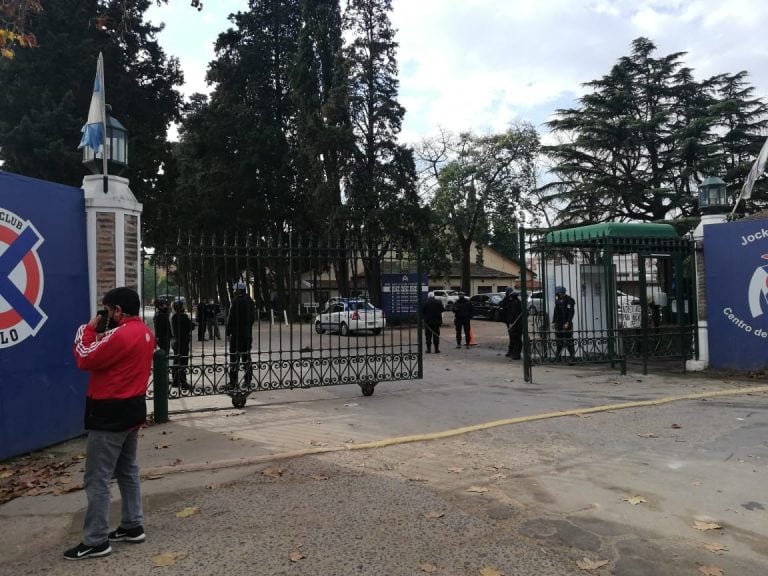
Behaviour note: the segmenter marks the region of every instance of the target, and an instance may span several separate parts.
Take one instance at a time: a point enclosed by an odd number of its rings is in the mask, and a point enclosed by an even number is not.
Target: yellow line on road
[[[349,444],[342,446],[322,447],[243,458],[151,468],[142,471],[142,477],[163,475],[182,472],[192,472],[253,465],[311,455],[354,450],[367,450],[409,443],[442,439],[497,427],[563,417],[583,415],[611,411],[666,404],[680,401],[763,393],[768,392],[768,386],[757,386],[665,397],[649,400],[627,402],[551,412],[498,420],[432,433],[396,437],[357,444]]]

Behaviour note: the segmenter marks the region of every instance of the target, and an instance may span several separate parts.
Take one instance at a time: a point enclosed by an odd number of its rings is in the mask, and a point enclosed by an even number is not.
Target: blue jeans
[[[143,518],[137,450],[138,430],[117,432],[94,430],[90,430],[88,434],[84,483],[88,503],[84,525],[83,544],[90,546],[98,545],[108,540],[111,497],[111,480],[113,476],[117,479],[122,501],[122,511],[120,526],[129,529],[143,524]]]

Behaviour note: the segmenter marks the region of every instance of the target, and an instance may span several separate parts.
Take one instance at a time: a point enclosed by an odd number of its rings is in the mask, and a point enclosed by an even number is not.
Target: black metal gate
[[[168,348],[169,399],[218,394],[230,395],[236,407],[242,406],[251,392],[358,383],[364,395],[370,395],[379,381],[417,379],[423,376],[418,313],[422,287],[399,280],[394,290],[386,278],[421,278],[418,246],[401,246],[390,242],[367,242],[358,237],[307,239],[288,233],[277,238],[251,236],[227,239],[184,237],[173,245],[144,251],[144,319],[160,335],[170,322],[172,340],[159,346]],[[242,312],[236,319],[232,309],[236,298],[244,298],[254,317],[246,352],[234,349],[229,332],[242,332]],[[154,397],[155,374],[147,395]],[[160,309],[168,305],[167,317]]]
[[[532,366],[551,363],[581,364],[588,363],[608,363],[619,366],[623,374],[628,362],[642,363],[643,373],[647,373],[649,364],[667,360],[684,361],[698,356],[695,283],[694,242],[678,237],[672,226],[660,224],[602,224],[564,230],[520,230],[521,270],[521,296],[524,302],[524,373],[526,382],[532,380]],[[564,311],[568,306],[567,297],[571,297],[574,310],[570,324],[564,323],[570,313]],[[556,313],[557,292],[562,291],[560,311]]]

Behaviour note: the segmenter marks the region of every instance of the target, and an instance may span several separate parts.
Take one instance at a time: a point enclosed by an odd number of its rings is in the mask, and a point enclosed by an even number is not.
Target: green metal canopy
[[[674,227],[668,224],[640,223],[602,223],[548,232],[545,238],[546,243],[569,243],[587,240],[615,238],[658,239],[678,239],[678,235]]]

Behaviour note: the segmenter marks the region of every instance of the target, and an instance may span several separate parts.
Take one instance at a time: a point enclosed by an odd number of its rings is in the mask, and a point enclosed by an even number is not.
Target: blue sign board
[[[422,274],[422,282],[418,283],[418,275],[414,273],[404,273],[400,274],[382,274],[382,307],[387,318],[405,319],[416,315],[418,311],[419,299],[419,290],[423,293],[422,299],[425,299],[428,288],[428,277],[426,273]]]
[[[71,352],[76,328],[90,318],[84,197],[81,189],[28,178],[0,171],[0,459],[41,448],[70,438],[82,432],[87,375],[77,369]]]
[[[704,227],[704,250],[706,279],[709,363],[713,368],[727,368],[741,370],[755,370],[768,368],[768,219],[708,225]]]

